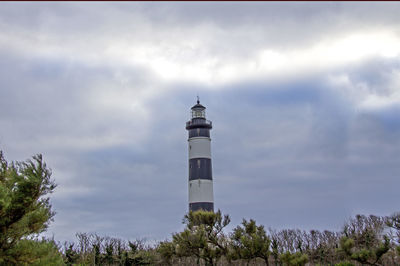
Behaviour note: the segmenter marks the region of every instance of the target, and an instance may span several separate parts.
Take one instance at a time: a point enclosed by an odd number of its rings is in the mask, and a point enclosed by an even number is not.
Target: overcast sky
[[[144,238],[161,241],[183,228],[181,221],[188,208],[188,160],[186,122],[198,94],[213,125],[211,130],[215,208],[231,216],[233,227],[245,218],[276,229],[291,228],[340,230],[345,220],[356,214],[388,215],[400,210],[400,3],[396,2],[281,2],[157,2],[99,2],[95,3],[73,2],[1,2],[0,7],[0,147],[7,160],[25,160],[38,153],[42,153],[58,186],[50,198],[57,216],[47,232],[58,241],[75,240],[75,232],[90,232],[127,239]]]

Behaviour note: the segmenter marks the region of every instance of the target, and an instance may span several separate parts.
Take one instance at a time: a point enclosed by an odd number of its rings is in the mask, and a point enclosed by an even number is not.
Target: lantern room
[[[202,105],[201,105],[199,100],[197,100],[197,104],[192,107],[191,110],[191,117],[194,118],[206,118],[205,115],[205,110],[206,108]]]

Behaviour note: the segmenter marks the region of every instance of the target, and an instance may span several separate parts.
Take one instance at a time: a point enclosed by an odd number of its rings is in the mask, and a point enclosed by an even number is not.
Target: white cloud
[[[287,40],[291,45],[289,50],[287,46],[278,47],[272,40],[279,37],[282,33],[266,25],[257,25],[256,30],[252,30],[251,20],[231,31],[219,24],[205,21],[190,27],[183,24],[168,29],[169,22],[164,26],[161,21],[153,21],[144,13],[140,13],[132,9],[128,11],[110,6],[110,15],[103,14],[102,10],[93,8],[98,16],[104,17],[104,21],[98,21],[99,26],[88,31],[78,29],[56,32],[53,27],[46,27],[46,23],[55,22],[56,25],[65,26],[69,22],[64,18],[53,16],[49,12],[43,15],[44,22],[40,28],[5,27],[0,37],[0,44],[3,49],[10,49],[28,55],[79,61],[89,66],[98,65],[106,65],[117,66],[122,64],[128,67],[139,66],[150,70],[164,82],[191,81],[219,85],[248,78],[263,77],[285,77],[301,73],[318,71],[325,68],[338,67],[370,57],[397,57],[400,53],[400,39],[394,30],[374,27],[368,30],[349,27],[344,33],[335,32],[322,35],[319,30],[307,46],[296,46],[296,38],[301,40],[301,36],[294,36]],[[115,24],[120,28],[113,28],[111,14],[117,17]],[[84,23],[84,16],[78,12],[75,18]],[[89,12],[90,8],[86,5],[84,11]],[[310,21],[306,21],[304,27],[309,26]],[[121,27],[122,22],[126,23],[127,27]],[[291,23],[284,27],[295,27]],[[313,26],[319,21],[311,21]]]

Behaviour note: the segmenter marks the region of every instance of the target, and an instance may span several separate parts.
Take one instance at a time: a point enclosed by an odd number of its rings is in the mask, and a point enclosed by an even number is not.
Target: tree
[[[343,255],[347,258],[358,262],[364,265],[380,265],[381,260],[383,255],[389,251],[390,247],[390,240],[384,233],[385,222],[383,218],[371,215],[369,217],[362,215],[357,215],[346,224],[343,231],[344,235],[340,240],[340,245],[338,249],[338,253]]]
[[[394,214],[390,216],[385,218],[385,222],[389,229],[389,235],[392,242],[392,249],[390,252],[392,256],[391,256],[393,259],[392,263],[395,264],[400,264],[400,213],[394,213]]]
[[[302,252],[291,253],[288,251],[280,255],[280,258],[283,263],[283,265],[292,266],[304,266],[308,261],[308,256],[305,254],[300,253]]]
[[[78,260],[79,256],[79,255],[73,248],[74,244],[69,244],[65,243],[65,259],[64,261],[67,266],[71,266]],[[67,247],[68,244],[68,248]]]
[[[18,242],[15,248],[8,251],[9,259],[3,261],[0,265],[51,265],[57,266],[58,265],[64,265],[63,259],[61,254],[54,240],[48,240],[44,239],[39,241],[39,240],[22,239],[22,240]]]
[[[223,234],[223,230],[230,222],[230,217],[226,214],[223,218],[220,211],[216,212],[198,211],[194,212],[190,211],[184,218],[183,223],[186,224],[186,228],[183,232],[173,235],[173,243],[176,248],[176,255],[182,257],[188,257],[195,256],[198,260],[203,259],[206,265],[214,265],[217,260],[222,256],[227,254],[228,250],[228,244],[227,237]]]
[[[175,251],[175,247],[174,243],[167,241],[162,241],[164,242],[160,242],[157,248],[157,251],[160,255],[163,261],[166,265],[172,265],[172,263],[171,261],[176,254]]]
[[[275,266],[279,264],[279,243],[277,238],[276,235],[272,235],[271,238],[271,248],[272,252],[271,252],[274,259],[274,262]]]
[[[130,251],[125,254],[125,265],[153,265],[155,261],[155,258],[153,253],[149,247],[145,247],[143,240],[135,240],[134,242],[128,241],[128,246],[129,244]]]
[[[396,213],[386,218],[385,219],[386,226],[388,226],[390,230],[391,239],[395,242],[396,245],[400,246],[400,213]]]
[[[243,218],[242,225],[235,228],[231,237],[233,242],[232,243],[232,248],[234,252],[233,258],[251,260],[257,258],[261,258],[265,261],[266,265],[269,265],[269,257],[271,253],[270,249],[271,239],[267,236],[263,225],[257,226],[255,221],[251,219],[249,222],[244,219]]]
[[[51,209],[51,205],[49,199],[46,195],[53,192],[56,186],[54,182],[51,178],[51,170],[47,168],[40,154],[33,157],[33,160],[29,160],[25,162],[15,162],[9,163],[5,160],[0,150],[0,264],[15,264],[34,263],[31,256],[27,262],[24,252],[28,252],[32,255],[43,256],[35,252],[30,252],[27,246],[34,247],[27,239],[46,230],[55,213]],[[37,256],[37,260],[41,259]]]

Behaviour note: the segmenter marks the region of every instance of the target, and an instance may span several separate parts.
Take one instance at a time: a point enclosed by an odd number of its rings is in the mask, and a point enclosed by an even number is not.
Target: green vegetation
[[[34,156],[32,161],[9,163],[4,159],[2,152],[0,150],[0,264],[11,265],[15,264],[18,265],[32,264],[43,265],[55,265],[59,264],[61,257],[53,241],[43,240],[42,241],[34,240],[34,237],[45,230],[54,215],[49,202],[49,198],[45,196],[52,192],[56,186],[50,178],[51,172],[43,161],[41,155]]]
[[[244,219],[241,226],[236,227],[233,231],[231,238],[231,247],[230,258],[235,260],[242,259],[249,261],[253,260],[255,258],[259,258],[263,259],[267,266],[269,263],[269,258],[271,253],[270,248],[271,239],[267,235],[262,225],[258,226],[254,220],[250,220],[249,222]]]
[[[127,241],[116,238],[98,236],[97,234],[77,233],[75,243],[58,244],[54,240],[38,239],[38,234],[46,230],[54,215],[47,196],[57,186],[50,178],[51,174],[40,154],[25,162],[7,163],[0,151],[0,265],[210,265],[277,265],[282,266],[325,265],[347,266],[358,265],[400,265],[400,213],[385,217],[358,215],[346,222],[342,231],[338,232],[312,230],[308,232],[296,229],[274,230],[266,230],[263,225],[257,225],[256,221],[243,219],[242,223],[230,232],[226,229],[230,222],[230,217],[218,211],[214,213],[202,211],[188,213],[183,220],[185,226],[184,231],[172,234],[171,239],[147,246],[144,240]]]
[[[382,217],[358,215],[346,223],[341,232],[320,231],[312,230],[308,232],[299,230],[271,230],[266,231],[262,225],[257,225],[255,220],[245,220],[230,232],[225,232],[226,226],[230,223],[229,215],[222,215],[220,211],[215,213],[200,211],[187,213],[183,220],[185,227],[182,232],[172,234],[172,239],[163,241],[153,245],[145,245],[143,241],[127,242],[123,240],[106,237],[100,237],[95,234],[77,234],[78,242],[75,249],[73,244],[65,243],[64,259],[67,265],[274,265],[287,266],[320,265],[352,266],[359,265],[400,265],[399,249],[400,243],[399,216]]]

